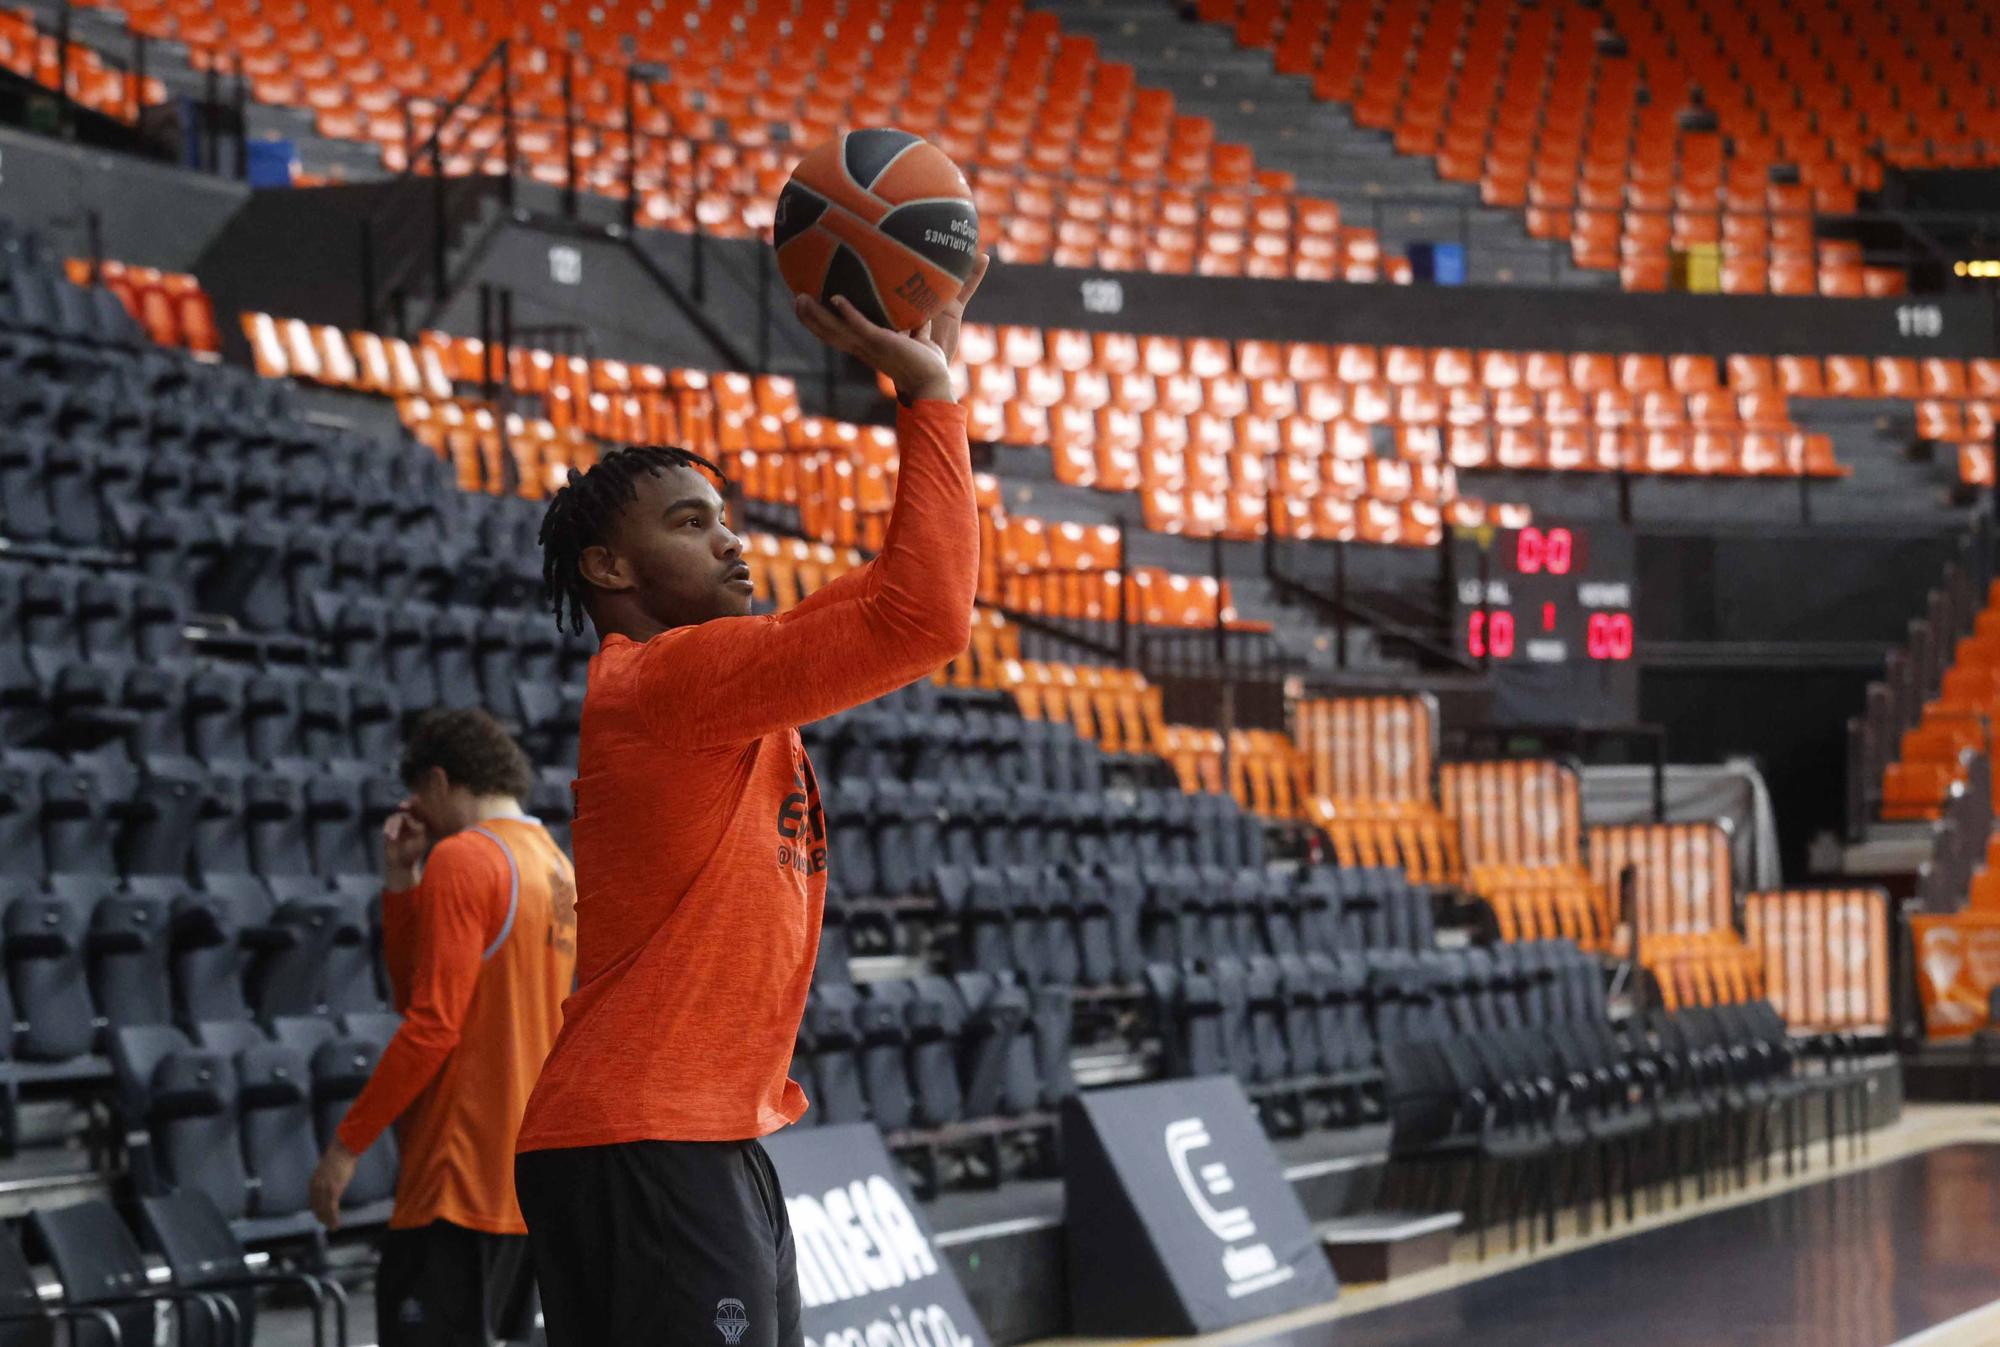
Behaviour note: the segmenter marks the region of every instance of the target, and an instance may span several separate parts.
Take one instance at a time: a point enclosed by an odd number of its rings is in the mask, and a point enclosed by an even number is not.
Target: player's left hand
[[[354,1177],[359,1158],[336,1139],[327,1146],[311,1178],[309,1185],[309,1203],[312,1211],[326,1229],[331,1231],[339,1229],[341,1199]]]
[[[819,340],[870,365],[893,383],[899,396],[909,402],[922,399],[953,400],[949,361],[956,352],[965,305],[985,273],[988,259],[983,255],[972,277],[954,300],[923,326],[908,334],[874,324],[842,296],[825,305],[807,294],[795,297],[795,311],[802,324]]]
[[[978,258],[973,272],[954,298],[914,335],[937,346],[948,364],[955,359],[962,329],[962,322],[966,307],[986,275],[991,261],[991,254],[981,253]]]

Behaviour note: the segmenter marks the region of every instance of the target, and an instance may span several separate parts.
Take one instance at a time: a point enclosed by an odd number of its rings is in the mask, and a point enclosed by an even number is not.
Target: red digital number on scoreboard
[[[1531,526],[1521,529],[1517,535],[1516,552],[1516,571],[1522,575],[1545,574],[1563,577],[1571,572],[1575,550],[1573,532],[1567,528],[1540,529]]]
[[[1516,624],[1513,614],[1505,610],[1475,610],[1468,614],[1467,649],[1472,658],[1508,659],[1513,656],[1516,646]]]
[[[1586,631],[1586,651],[1590,659],[1608,661],[1626,661],[1632,658],[1634,647],[1634,627],[1631,614],[1623,612],[1600,612],[1589,615]]]

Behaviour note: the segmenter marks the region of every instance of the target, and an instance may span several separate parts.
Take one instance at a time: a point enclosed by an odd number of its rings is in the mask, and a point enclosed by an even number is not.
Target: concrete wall
[[[129,156],[75,146],[0,127],[0,214],[41,230],[61,253],[83,256],[87,249],[87,216],[94,211],[99,218],[105,256],[135,264],[185,272],[250,193],[243,184]]]

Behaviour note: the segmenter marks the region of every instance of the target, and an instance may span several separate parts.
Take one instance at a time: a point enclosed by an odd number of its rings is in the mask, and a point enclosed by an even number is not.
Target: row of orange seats
[[[1719,361],[1713,355],[1553,351],[1223,339],[967,323],[962,335],[958,360],[969,369],[997,363],[1020,371],[1046,363],[1071,374],[1092,369],[1110,375],[1145,373],[1159,380],[1186,373],[1207,380],[1234,374],[1248,380],[1287,378],[1299,383],[1329,380],[1349,384],[1431,385],[1440,388],[1529,389],[1538,393],[1569,387],[1589,394],[1618,389],[1639,393],[1671,390],[1689,394],[1728,389],[1740,393],[1772,390],[1819,397],[1826,378],[1864,378],[1871,364],[1862,357],[1768,356],[1734,355]],[[1881,368],[1899,378],[1929,381],[1927,396],[1950,396],[1949,381],[1985,397],[1988,380],[2000,381],[2000,361],[1886,359]]]
[[[1441,442],[1412,433],[1392,437],[1392,444],[1407,451],[1398,459],[1375,455],[1372,438],[1358,423],[1336,423],[1333,428],[1298,417],[1282,424],[1266,418],[1180,417],[1162,413],[1104,414],[1075,428],[1077,417],[1058,418],[1044,431],[1030,418],[997,428],[980,424],[974,440],[1049,446],[1057,481],[1119,493],[1160,488],[1218,493],[1234,489],[1257,495],[1316,495],[1322,491],[1351,499],[1370,495],[1394,502],[1413,497],[1437,504],[1458,497],[1455,468],[1441,459]]]
[[[1339,863],[1351,866],[1397,866],[1418,883],[1456,885],[1464,878],[1458,824],[1438,808],[1432,783],[1437,731],[1436,706],[1430,697],[1368,696],[1295,701],[1292,710],[1296,765],[1305,816],[1325,833]]]
[[[1640,432],[1568,428],[1524,429],[1451,428],[1444,452],[1452,464],[1463,469],[1629,472],[1666,475],[1841,478],[1852,472],[1836,459],[1831,438],[1826,434],[1768,430],[1655,430]]]
[[[1618,0],[1605,12],[1530,6],[1421,7],[1409,0],[1337,5],[1328,0],[1201,0],[1202,16],[1234,25],[1239,43],[1274,49],[1279,71],[1312,77],[1320,97],[1352,102],[1359,123],[1392,132],[1400,152],[1433,156],[1444,178],[1478,183],[1487,204],[1522,208],[1532,234],[1572,239],[1579,207],[1635,209],[1591,233],[1575,250],[1580,263],[1620,270],[1628,286],[1664,286],[1667,248],[1710,238],[1696,227],[1675,232],[1662,212],[1726,213],[1718,241],[1731,242],[1732,223],[1781,213],[1807,231],[1811,211],[1851,211],[1857,192],[1880,186],[1882,141],[1897,142],[1899,162],[1973,163],[2000,156],[2000,129],[1988,104],[1965,96],[1910,101],[1902,90],[1984,88],[1971,54],[1982,49],[1976,22],[1939,0],[1871,11],[1862,22],[1802,5],[1710,12],[1712,7],[1655,0]],[[1725,286],[1737,291],[1897,293],[1895,271],[1836,256],[1824,267],[1733,258]],[[1686,130],[1677,117],[1689,102],[1702,102],[1717,120],[1717,130]],[[1615,55],[1600,51],[1596,35],[1607,24],[1631,45]],[[1781,162],[1798,172],[1798,185],[1770,183],[1769,169]],[[1884,73],[1909,62],[1907,79]]]
[[[1225,755],[1223,734],[1215,729],[1167,723],[1163,715],[1161,690],[1135,671],[1086,665],[1023,661],[1015,657],[1001,663],[998,685],[1011,693],[1028,719],[1061,721],[1108,752],[1149,753],[1167,761],[1182,789],[1190,793],[1229,793],[1247,810],[1272,818],[1291,818],[1296,812],[1293,753],[1284,735],[1266,731],[1233,731]]]
[[[1671,1011],[1689,1007],[1734,1004],[1767,998],[1765,953],[1748,945],[1733,931],[1647,934],[1641,944],[1641,962],[1653,976],[1664,1008]]]
[[[787,611],[823,585],[863,565],[866,559],[857,551],[821,543],[757,532],[746,535],[745,542],[757,598],[777,611]]]
[[[969,328],[960,352],[971,415],[986,435],[1018,442],[1045,434],[1057,443],[1143,436],[1142,416],[1153,416],[1154,434],[1175,435],[1171,417],[1213,416],[1235,421],[1240,432],[1305,453],[1318,453],[1327,424],[1550,430],[1791,431],[1786,394],[1813,395],[1825,389],[1825,371],[1848,378],[1852,363],[1842,358],[1733,356],[1723,363],[1709,356],[1486,351],[1463,349],[1191,339],[1009,327]],[[1885,360],[1884,378],[1922,378],[1935,387],[1962,387],[2000,373],[2000,363]],[[1464,435],[1464,466],[1490,466],[1490,436]],[[1219,442],[1230,435],[1226,428],[1189,420]],[[1635,466],[1629,449],[1603,466]],[[1355,434],[1355,457],[1372,452]]]
[[[1048,362],[1019,370],[997,363],[967,368],[958,381],[970,405],[1016,417],[1065,409],[1086,414],[1109,411],[1184,417],[1206,415],[1228,420],[1247,415],[1274,421],[1302,415],[1310,421],[1516,427],[1540,425],[1654,429],[1735,427],[1790,428],[1785,394],[1772,390],[1742,392],[1716,386],[1687,392],[1669,388],[1637,390],[1620,386],[1585,389],[1566,383],[1539,389],[1519,384],[1494,389],[1466,382],[1315,379],[1297,380],[1281,375],[1251,379],[1233,372],[1203,377],[1188,373],[1157,377],[1140,371],[1112,375],[1093,368],[1067,372]]]
[[[543,499],[561,487],[571,470],[586,471],[599,459],[598,445],[579,430],[559,428],[545,418],[529,418],[513,412],[501,416],[490,406],[469,400],[434,403],[422,398],[404,398],[397,403],[401,420],[415,438],[453,466],[460,489],[477,493],[518,495],[526,499]]]
[[[1881,817],[1897,822],[1939,819],[1947,801],[1966,784],[1972,761],[1980,753],[1992,754],[1991,725],[2000,711],[2000,581],[1989,588],[1986,604],[1975,620],[1974,631],[1959,640],[1937,694],[1924,705],[1918,724],[1905,732],[1898,747],[1898,759],[1883,769]]]
[[[1691,394],[1685,407],[1701,421],[1646,426],[1633,424],[1629,394],[1598,394],[1597,424],[1575,396],[1548,395],[1543,414],[1556,419],[1516,423],[1506,394],[1496,395],[1496,421],[1445,424],[1434,391],[1406,388],[1396,403],[1364,387],[1350,404],[1341,385],[1309,388],[1308,410],[1284,415],[1195,413],[1113,407],[1044,409],[1019,400],[996,406],[973,397],[967,403],[969,432],[976,441],[1050,447],[1059,481],[1125,492],[1165,477],[1198,477],[1191,463],[1200,456],[1227,455],[1238,462],[1270,463],[1239,484],[1258,487],[1270,476],[1308,488],[1316,477],[1336,491],[1382,448],[1415,465],[1556,470],[1841,475],[1828,437],[1796,431],[1781,395]],[[1664,422],[1680,412],[1679,394],[1674,402],[1663,405],[1656,417]],[[1486,411],[1476,392],[1460,405]],[[1378,446],[1377,427],[1391,438]],[[1403,412],[1425,419],[1401,422]]]
[[[1299,700],[1293,707],[1294,738],[1303,757],[1309,794],[1326,801],[1332,813],[1346,817],[1400,817],[1434,811],[1432,773],[1437,751],[1438,715],[1435,698],[1427,694]]]
[[[613,22],[617,4],[579,32],[559,16],[474,14],[461,23],[447,8],[413,7],[410,19],[354,10],[329,11],[321,32],[295,28],[297,14],[233,0],[137,0],[128,7],[134,29],[187,41],[200,64],[248,51],[259,99],[313,109],[322,135],[377,142],[391,170],[403,168],[407,141],[430,136],[432,116],[403,120],[402,97],[459,85],[493,43],[504,37],[516,44],[507,99],[528,120],[509,141],[491,116],[461,118],[447,172],[518,172],[554,184],[574,173],[589,190],[622,196],[629,176],[644,199],[641,219],[725,233],[753,233],[768,227],[771,198],[789,165],[780,155],[723,177],[697,155],[646,148],[672,142],[727,142],[789,154],[846,126],[893,123],[927,135],[967,168],[1018,178],[1261,188],[1286,195],[1291,184],[1258,171],[1249,148],[1220,142],[1207,118],[1180,115],[1166,91],[1138,88],[1130,67],[1099,61],[1091,39],[1064,35],[1057,17],[1005,0],[905,16],[886,5],[877,24],[849,5],[822,26],[805,22],[766,44],[740,30],[707,28],[700,8],[688,7],[685,27],[656,12],[626,15],[625,41],[607,49],[586,40]],[[1266,232],[1263,242],[1155,239],[1131,250],[1135,259],[1173,270],[1243,266],[1278,236]],[[629,94],[648,138],[630,146],[622,128],[627,60],[669,62],[678,76],[672,83],[635,82]],[[1024,214],[1003,225],[997,245],[1003,256],[1031,257],[1058,241],[1046,222]],[[1314,253],[1311,230],[1287,238],[1290,270],[1338,266],[1355,279],[1366,264],[1360,241],[1340,259]],[[1090,239],[1092,257],[1122,249],[1113,230]],[[579,130],[563,126],[566,92],[577,99]]]
[[[1158,734],[1154,752],[1168,763],[1184,792],[1222,793],[1226,787],[1224,764],[1224,737],[1218,729],[1182,725],[1163,725]]]
[[[1139,566],[1121,569],[1121,544],[1117,526],[1045,521],[987,506],[982,519],[982,596],[1010,610],[1032,616],[1116,623],[1125,612],[1133,622],[1148,625],[1262,631],[1269,625],[1239,618],[1227,580],[1181,575],[1157,567]]]
[[[202,354],[214,354],[220,350],[220,338],[215,325],[212,302],[193,275],[164,272],[155,268],[132,266],[111,259],[94,264],[89,259],[71,258],[64,263],[67,277],[75,285],[87,287],[96,282],[110,291],[158,345],[185,348]]]
[[[1347,499],[1327,493],[1310,498],[1275,499],[1264,493],[1227,492],[1219,494],[1156,488],[1141,494],[1141,519],[1147,528],[1159,532],[1198,538],[1223,537],[1250,541],[1270,534],[1298,541],[1356,542],[1370,545],[1424,548],[1441,545],[1447,524],[1476,528],[1488,521],[1484,507],[1475,501],[1455,500],[1444,506],[1414,498],[1397,503],[1374,499]]]
[[[30,10],[0,10],[0,67],[65,95],[93,112],[135,125],[143,108],[163,102],[167,96],[164,83],[156,77],[141,79],[134,73],[111,65],[94,49],[74,40],[67,44],[67,52],[53,33],[43,31]]]
[[[265,378],[292,378],[391,397],[419,397],[437,401],[450,400],[454,391],[451,377],[433,347],[365,332],[347,332],[332,325],[311,325],[294,318],[278,318],[262,313],[244,313],[241,322],[257,372]]]
[[[997,671],[997,685],[1011,693],[1023,715],[1032,720],[1049,720],[1067,724],[1109,753],[1157,753],[1168,738],[1161,690],[1135,671],[1098,666],[1006,659]]]
[[[1212,187],[1202,190],[1146,185],[1118,184],[1105,185],[1061,179],[1000,175],[976,166],[967,175],[982,217],[998,220],[1030,219],[1059,227],[1068,224],[1107,226],[1106,241],[1117,248],[1144,248],[1153,230],[1219,231],[1245,235],[1276,235],[1333,242],[1349,237],[1372,238],[1373,231],[1344,228],[1337,202],[1289,194],[1289,175],[1264,171],[1255,187]]]
[[[1947,402],[1926,398],[1914,405],[1917,438],[1957,448],[1961,446],[1991,447],[2000,423],[2000,399],[1988,401]]]
[[[1436,807],[1432,782],[1438,730],[1436,701],[1428,695],[1356,697],[1302,700],[1293,704],[1293,733],[1298,749],[1308,817],[1326,833],[1339,863],[1346,866],[1393,866],[1403,868],[1416,883],[1457,884],[1463,872],[1456,825]]]
[[[769,451],[820,447],[819,435],[853,438],[865,429],[801,417],[795,385],[784,377],[709,372],[554,353],[524,346],[489,355],[480,340],[427,331],[415,342],[251,312],[242,319],[257,370],[266,377],[291,377],[351,390],[438,403],[450,402],[458,385],[481,387],[490,381],[542,399],[550,425],[567,437],[574,432],[621,443],[682,442],[699,451],[733,455],[751,447]]]
[[[1844,476],[1827,437],[1796,432],[1778,379],[1807,392],[1822,376],[1819,361],[1732,356],[1726,366],[1711,357],[1577,354],[1246,342],[1005,328],[969,331],[963,347],[969,419],[976,439],[1051,446],[1058,480],[1113,491],[1150,489],[1175,482],[1218,493],[1185,449],[1271,459],[1272,468],[1233,473],[1227,485],[1263,496],[1274,475],[1288,497],[1359,494],[1335,459],[1367,460],[1378,452],[1371,427],[1391,429],[1398,458],[1474,469],[1621,471],[1727,476]],[[1971,377],[1966,362],[1929,362],[1922,375],[1938,383]],[[1255,510],[1244,504],[1231,535],[1255,537]]]
[[[1731,386],[1736,386],[1738,369],[1750,379],[1764,378],[1767,369],[1783,391],[1794,396],[1956,400],[2000,398],[2000,359],[1986,358],[1883,356],[1829,356],[1730,357]]]

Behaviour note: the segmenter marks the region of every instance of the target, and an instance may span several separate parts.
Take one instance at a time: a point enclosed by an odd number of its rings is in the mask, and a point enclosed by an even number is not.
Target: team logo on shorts
[[[733,1345],[740,1342],[750,1326],[745,1307],[741,1301],[733,1298],[724,1298],[717,1304],[715,1325],[726,1343]]]

